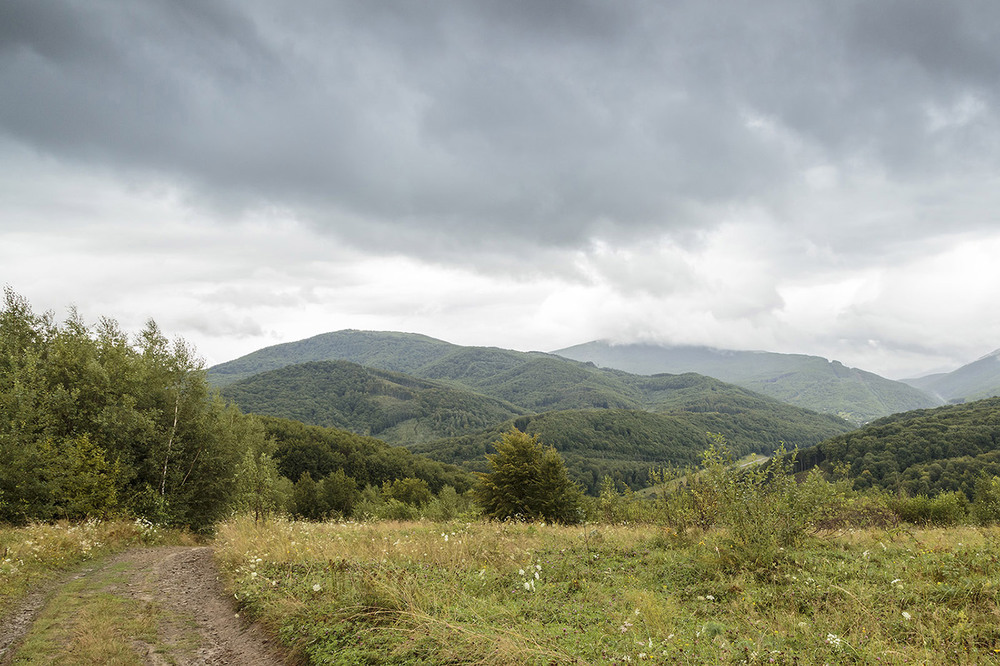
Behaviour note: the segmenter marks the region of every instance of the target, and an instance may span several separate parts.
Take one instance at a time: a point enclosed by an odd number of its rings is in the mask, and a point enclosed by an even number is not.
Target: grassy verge
[[[1000,532],[996,529],[880,530],[850,531],[811,538],[783,555],[769,570],[741,571],[726,563],[724,533],[711,531],[688,539],[655,527],[566,527],[484,523],[437,525],[427,523],[317,524],[277,521],[261,526],[240,519],[220,527],[216,553],[244,611],[277,629],[285,642],[303,649],[313,663],[485,664],[728,663],[977,663],[1000,657]]]
[[[141,521],[89,521],[76,524],[63,523],[30,525],[26,527],[8,528],[0,527],[0,622],[7,610],[14,608],[19,600],[33,587],[57,574],[83,562],[137,545],[151,545],[192,541],[189,535],[159,529]]]

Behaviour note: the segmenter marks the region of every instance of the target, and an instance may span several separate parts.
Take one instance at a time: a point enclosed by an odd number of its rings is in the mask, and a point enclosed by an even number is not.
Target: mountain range
[[[549,353],[462,346],[412,333],[345,330],[266,348],[209,369],[208,378],[244,410],[368,435],[470,470],[484,469],[485,455],[502,432],[514,426],[536,435],[562,452],[575,478],[593,492],[606,474],[635,488],[645,485],[650,467],[695,465],[710,432],[724,434],[735,454],[770,453],[780,446],[806,448],[852,431],[855,427],[902,413],[915,414],[940,405],[1000,393],[1000,351],[954,371],[898,382],[816,356],[728,350],[689,346],[621,345],[593,342]]]
[[[816,356],[753,351],[724,350],[698,346],[664,346],[644,344],[615,345],[599,340],[555,351],[559,355],[576,360],[593,362],[597,365],[642,374],[694,372],[711,376],[807,409],[837,415],[857,425],[894,413],[941,405],[946,401],[914,385],[892,380]]]
[[[638,375],[544,353],[455,345],[416,334],[340,331],[293,343],[266,348],[209,370],[209,379],[244,410],[371,435],[446,462],[454,462],[474,470],[482,465],[488,445],[512,425],[540,436],[568,456],[577,479],[590,488],[606,474],[640,488],[645,483],[650,467],[694,464],[707,443],[707,432],[723,433],[736,453],[769,453],[782,444],[806,447],[852,428],[840,418],[797,407],[719,380],[695,373]]]

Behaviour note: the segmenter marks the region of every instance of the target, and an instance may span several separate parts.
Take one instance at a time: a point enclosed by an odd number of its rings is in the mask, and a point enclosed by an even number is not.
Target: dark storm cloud
[[[688,230],[714,224],[717,211],[749,202],[780,212],[803,170],[819,164],[848,169],[858,161],[904,185],[954,170],[994,169],[998,147],[996,106],[1000,74],[1000,7],[987,1],[935,3],[805,2],[383,2],[65,1],[5,0],[0,9],[0,133],[60,158],[164,179],[217,206],[241,208],[272,204],[357,241],[419,249],[421,242],[460,248],[491,245],[499,238],[556,245],[576,245],[594,236]],[[913,228],[940,226],[940,218],[906,214],[899,223]]]

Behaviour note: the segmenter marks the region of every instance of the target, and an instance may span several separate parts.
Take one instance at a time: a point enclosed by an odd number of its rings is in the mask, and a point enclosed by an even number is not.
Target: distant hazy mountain
[[[816,356],[762,352],[724,350],[695,346],[664,346],[637,344],[617,345],[596,341],[553,352],[564,357],[639,374],[696,372],[730,382],[788,403],[823,413],[835,414],[858,425],[894,413],[940,405],[943,401],[915,387]]]
[[[950,402],[980,399],[1000,395],[1000,349],[987,355],[952,372],[935,374],[919,378],[903,380],[905,383]]]

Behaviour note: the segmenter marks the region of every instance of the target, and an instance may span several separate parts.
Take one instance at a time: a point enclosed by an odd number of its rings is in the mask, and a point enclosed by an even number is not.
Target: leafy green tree
[[[273,440],[265,437],[263,427],[252,417],[247,417],[246,422],[253,432],[243,441],[246,448],[241,462],[236,470],[236,491],[234,499],[234,505],[237,511],[246,511],[253,514],[256,523],[264,519],[279,506],[279,475],[276,464],[272,456],[274,445]]]
[[[976,482],[974,499],[971,509],[976,521],[983,525],[994,524],[1000,522],[1000,477],[982,474]]]
[[[422,507],[434,499],[426,480],[408,477],[387,482],[383,486],[383,493],[387,499],[394,499],[408,505]]]
[[[320,500],[317,484],[306,471],[295,484],[292,497],[292,511],[295,516],[309,520],[317,520],[322,518],[325,512]]]
[[[105,451],[90,441],[86,434],[79,437],[60,441],[49,439],[40,445],[42,463],[41,476],[48,488],[52,515],[47,517],[75,520],[90,517],[105,517],[117,509],[118,501],[116,484],[119,468],[117,464],[109,464],[105,457]]]
[[[352,516],[355,504],[359,496],[358,485],[355,479],[346,475],[342,469],[338,469],[320,482],[320,487],[318,492],[324,506],[329,513],[345,518]]]
[[[475,494],[486,515],[494,519],[542,520],[570,524],[580,522],[582,515],[582,490],[570,480],[563,460],[555,448],[542,446],[535,437],[513,428],[494,443],[497,453],[486,455],[490,471],[478,474],[480,484]]]

